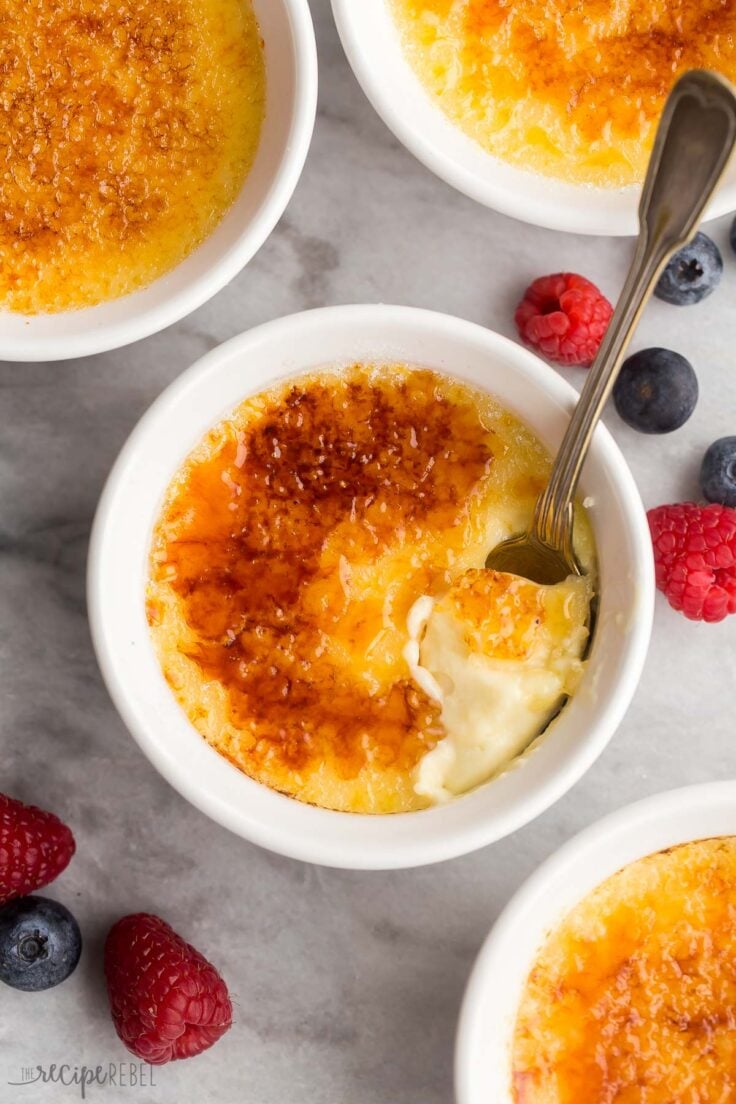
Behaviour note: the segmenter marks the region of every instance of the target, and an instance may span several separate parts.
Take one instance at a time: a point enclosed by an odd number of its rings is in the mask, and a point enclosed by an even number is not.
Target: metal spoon
[[[611,322],[585,383],[554,462],[549,482],[537,501],[529,531],[506,540],[489,552],[485,567],[522,576],[542,584],[554,584],[573,574],[583,574],[573,548],[574,497],[580,473],[595,429],[644,306],[666,262],[690,240],[705,207],[722,176],[736,142],[736,91],[727,81],[709,71],[693,70],[683,75],[675,85],[665,105],[656,136],[639,205],[640,232],[632,264]]]

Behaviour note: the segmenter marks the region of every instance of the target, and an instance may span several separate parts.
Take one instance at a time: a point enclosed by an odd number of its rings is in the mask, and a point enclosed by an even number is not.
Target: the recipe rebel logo
[[[141,1089],[156,1087],[154,1067],[142,1062],[109,1062],[93,1066],[56,1063],[45,1066],[39,1064],[20,1068],[17,1076],[8,1080],[7,1084],[16,1087],[25,1087],[35,1084],[55,1085],[66,1088],[76,1088],[81,1100],[86,1100],[89,1088],[120,1088]]]

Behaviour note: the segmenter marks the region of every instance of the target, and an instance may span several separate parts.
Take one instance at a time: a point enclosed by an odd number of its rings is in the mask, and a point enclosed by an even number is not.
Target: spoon
[[[693,235],[705,206],[720,181],[736,142],[736,90],[717,74],[702,70],[691,70],[678,79],[666,102],[654,143],[639,206],[640,231],[635,253],[621,296],[563,438],[546,487],[537,500],[529,531],[503,541],[487,555],[486,568],[515,574],[541,584],[553,584],[583,572],[573,549],[574,498],[580,472],[596,427],[645,304],[666,263]]]

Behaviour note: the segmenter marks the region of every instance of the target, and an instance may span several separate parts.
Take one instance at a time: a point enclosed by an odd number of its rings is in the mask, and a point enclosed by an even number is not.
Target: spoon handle
[[[631,337],[650,294],[666,262],[691,238],[707,203],[720,180],[736,143],[736,92],[729,82],[708,71],[694,70],[683,75],[675,85],[667,101],[658,128],[639,205],[640,234],[628,276],[602,344],[590,370],[556,458],[548,486],[537,502],[531,532],[543,542],[572,554],[573,502],[579,476],[594,430],[611,391]]]

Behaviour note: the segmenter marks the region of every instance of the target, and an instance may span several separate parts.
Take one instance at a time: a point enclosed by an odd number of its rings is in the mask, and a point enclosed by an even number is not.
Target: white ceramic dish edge
[[[521,992],[534,958],[549,932],[578,901],[611,875],[637,859],[687,841],[736,834],[736,780],[698,784],[663,792],[624,807],[583,829],[538,867],[504,907],[480,950],[469,979],[460,1014],[455,1053],[456,1104],[513,1104],[511,1092],[511,1043],[515,1016]]]
[[[196,310],[229,283],[248,263],[270,235],[287,206],[299,180],[309,150],[316,113],[318,76],[316,44],[308,0],[254,0],[254,6],[265,40],[267,72],[267,113],[257,157],[240,194],[209,237],[176,267],[139,291],[97,306],[54,314],[26,316],[0,311],[0,361],[54,361],[78,358],[125,346],[162,330]]]
[[[531,820],[561,796],[586,771],[613,734],[627,708],[642,669],[651,627],[654,591],[650,541],[645,515],[633,479],[610,433],[599,427],[587,471],[589,485],[595,468],[612,523],[609,549],[601,548],[601,570],[611,577],[593,649],[610,647],[609,661],[589,667],[590,677],[524,766],[448,805],[393,817],[365,817],[316,809],[272,791],[246,777],[209,747],[189,724],[164,681],[152,649],[142,609],[150,533],[165,486],[190,449],[215,422],[245,396],[299,370],[364,357],[413,360],[473,381],[471,369],[498,377],[484,385],[514,409],[526,395],[528,421],[547,419],[546,437],[560,438],[576,395],[569,384],[522,347],[479,326],[452,317],[412,308],[358,306],[325,308],[266,323],[212,351],[175,381],[145,414],[120,453],[99,504],[90,547],[88,589],[90,623],[100,666],[117,709],[149,759],[187,799],[218,821],[248,839],[295,858],[348,868],[383,869],[420,865],[447,859],[493,842]],[[265,363],[278,365],[261,380],[244,381],[244,366]],[[620,572],[621,558],[628,562],[631,576]]]
[[[399,141],[424,165],[451,186],[480,203],[506,215],[545,228],[588,235],[632,236],[638,233],[639,188],[607,189],[573,184],[519,169],[491,156],[448,120],[424,89],[403,54],[402,48],[385,0],[332,0],[333,12],[345,53],[356,77],[370,103]],[[705,221],[736,209],[736,162],[705,213]]]

